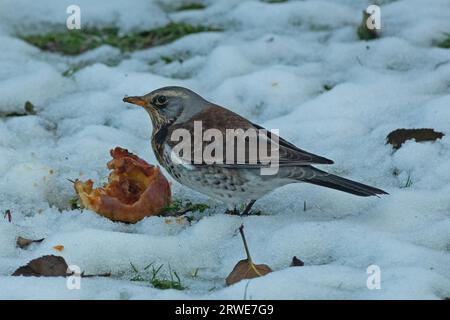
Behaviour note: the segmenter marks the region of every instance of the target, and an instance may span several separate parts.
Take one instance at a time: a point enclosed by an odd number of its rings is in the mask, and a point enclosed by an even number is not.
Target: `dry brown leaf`
[[[66,276],[67,272],[68,266],[66,262],[63,257],[51,255],[47,255],[30,261],[27,265],[19,267],[12,275],[15,276]]]
[[[273,270],[268,266],[264,264],[255,265],[251,260],[245,259],[238,262],[233,269],[233,270],[226,279],[226,284],[231,285],[240,281],[244,279],[250,279],[262,276],[271,272]]]
[[[171,196],[170,184],[161,172],[159,168],[148,163],[124,149],[117,147],[110,152],[113,159],[107,165],[111,172],[108,179],[108,184],[102,188],[93,189],[93,180],[88,180],[84,183],[76,179],[74,186],[83,207],[90,209],[103,216],[115,221],[134,223],[148,216],[160,214],[166,206],[170,205]]]
[[[304,266],[304,262],[296,257],[295,255],[292,259],[291,265],[290,265],[291,267]]]
[[[54,248],[52,249],[54,249],[60,252],[64,250],[64,245],[56,245],[52,247]]]
[[[434,141],[438,139],[442,139],[444,135],[442,132],[438,132],[433,129],[427,128],[420,129],[398,129],[393,131],[388,134],[387,138],[387,143],[391,144],[394,149],[399,149],[402,145],[402,144],[408,140],[413,139],[417,142]]]
[[[245,227],[241,224],[239,231],[243,241],[245,250],[246,251],[247,259],[241,260],[236,264],[232,271],[225,280],[227,285],[231,285],[240,281],[244,279],[250,279],[258,277],[263,276],[273,271],[268,265],[262,264],[254,264],[251,258],[250,254],[243,229]]]
[[[36,240],[33,240],[21,237],[22,236],[19,236],[16,241],[16,246],[22,249],[23,249],[27,247],[32,243],[38,243],[42,242],[45,238],[40,239]]]
[[[30,261],[27,265],[19,267],[11,276],[41,276],[54,277],[61,276],[65,277],[74,274],[68,268],[67,264],[63,257],[59,256],[50,255],[46,255]],[[84,278],[99,277],[110,277],[112,273],[107,273],[92,275],[86,275],[83,271],[80,276]]]

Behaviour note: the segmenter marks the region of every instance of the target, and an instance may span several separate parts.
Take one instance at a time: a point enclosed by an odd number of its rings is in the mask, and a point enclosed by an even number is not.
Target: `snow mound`
[[[64,28],[69,1],[5,1],[0,2],[0,235],[0,298],[111,299],[280,299],[441,299],[450,296],[450,183],[450,93],[450,50],[435,46],[450,30],[450,5],[447,0],[423,1],[381,1],[382,27],[381,38],[371,41],[359,41],[356,31],[368,1],[290,1],[273,4],[260,1],[205,1],[206,9],[181,11],[172,9],[186,2],[135,0],[132,5],[122,1],[78,1],[82,14],[82,25],[100,27],[116,26],[124,33],[134,30],[147,30],[173,21],[222,27],[223,31],[192,34],[165,45],[125,54],[107,45],[74,57],[41,51],[19,39],[20,35]],[[91,178],[99,184],[107,181],[109,150],[118,145],[153,163],[157,162],[150,146],[151,122],[145,111],[122,102],[124,95],[140,95],[169,84],[191,88],[212,102],[225,106],[270,129],[279,129],[282,136],[299,147],[334,160],[335,164],[322,169],[381,188],[391,195],[380,198],[361,198],[308,184],[293,184],[278,189],[255,203],[263,215],[240,218],[223,214],[226,208],[172,180],[174,197],[212,206],[189,223],[179,223],[174,218],[149,217],[133,225],[115,223],[88,210],[70,209],[75,194],[70,180]],[[65,279],[11,277],[11,272],[35,258],[47,254],[60,255],[89,274],[111,272],[111,278],[82,278],[81,290],[68,290]],[[275,271],[266,276],[226,287],[224,280],[238,261],[246,256],[236,228],[243,222],[254,262],[267,264]],[[136,275],[131,264],[141,270],[150,263],[177,271],[186,290],[160,290],[145,282],[130,281]],[[420,143],[408,140],[395,153],[385,137],[397,128],[432,128],[445,134],[439,141]],[[373,264],[381,269],[381,290],[367,288],[367,268]],[[15,246],[17,236],[46,240],[22,250]],[[294,255],[306,263],[304,267],[289,267]],[[25,114],[24,105],[29,100],[35,107],[36,114]],[[8,209],[11,213],[12,222],[2,215]],[[54,250],[55,245],[64,245],[62,252]]]

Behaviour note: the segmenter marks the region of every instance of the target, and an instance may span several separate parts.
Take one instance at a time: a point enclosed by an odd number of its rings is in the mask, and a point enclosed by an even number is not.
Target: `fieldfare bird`
[[[246,207],[242,214],[248,214],[256,200],[277,188],[290,183],[305,182],[365,197],[388,193],[383,190],[331,174],[313,167],[314,164],[332,164],[333,161],[301,149],[286,140],[224,107],[211,103],[187,88],[172,86],[155,90],[143,96],[124,97],[123,101],[141,106],[149,113],[153,126],[151,142],[153,150],[160,164],[180,183],[226,204],[229,210],[236,212],[236,206],[245,203]],[[263,174],[261,169],[268,167],[267,156],[261,155],[261,147],[264,143],[268,144],[272,153],[277,156],[277,169],[275,173]],[[256,147],[247,136],[239,149],[233,136],[230,144],[229,130],[240,131],[253,130],[257,132]],[[213,138],[205,139],[204,134],[209,131],[214,133],[215,147],[222,146],[209,153],[216,161],[220,152],[223,161],[212,162],[207,159],[199,159],[198,155],[204,156],[207,146],[211,145]],[[189,143],[180,151],[174,152],[182,134],[189,134]],[[219,139],[217,134],[222,134],[227,138]],[[239,158],[239,154],[243,149],[243,157]],[[232,161],[225,161],[224,150],[226,150],[226,159]],[[186,150],[186,146],[190,146],[190,150]],[[197,138],[199,132],[201,137]]]

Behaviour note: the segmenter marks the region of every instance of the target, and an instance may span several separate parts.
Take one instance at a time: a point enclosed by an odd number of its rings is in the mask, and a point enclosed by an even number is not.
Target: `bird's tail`
[[[325,172],[318,169],[314,168],[316,175],[312,178],[303,181],[314,184],[338,190],[356,195],[365,197],[372,196],[376,196],[380,194],[388,194],[388,193],[380,189],[373,187],[354,181],[331,174]]]

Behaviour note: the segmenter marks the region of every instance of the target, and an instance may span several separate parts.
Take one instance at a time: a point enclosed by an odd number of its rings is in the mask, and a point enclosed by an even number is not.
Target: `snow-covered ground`
[[[440,299],[450,296],[450,52],[433,44],[450,31],[450,1],[375,1],[381,5],[382,38],[374,41],[360,41],[355,32],[370,1],[290,1],[277,4],[238,0],[206,1],[206,9],[165,13],[170,1],[52,1],[0,0],[0,114],[21,111],[26,100],[36,105],[37,115],[18,117],[0,117],[0,214],[11,209],[12,223],[0,216],[0,298],[167,299],[181,298],[254,299]],[[151,124],[143,110],[122,103],[124,95],[140,95],[166,85],[187,86],[211,101],[221,104],[268,128],[279,128],[282,136],[302,148],[336,161],[326,170],[382,188],[391,194],[380,198],[361,198],[313,185],[295,184],[278,189],[255,204],[264,214],[242,218],[223,214],[225,207],[216,203],[190,226],[154,216],[133,225],[112,222],[89,211],[69,210],[74,191],[67,179],[88,178],[105,182],[110,149],[120,145],[150,162],[157,163],[149,144]],[[43,52],[16,37],[27,32],[45,32],[65,23],[67,6],[75,2],[81,7],[82,23],[99,26],[118,26],[123,32],[165,25],[169,20],[220,26],[224,31],[189,35],[169,44],[124,55],[116,48],[104,46],[74,57]],[[47,254],[56,254],[90,274],[112,272],[112,278],[83,278],[80,290],[67,290],[65,278],[10,277],[11,272],[31,259]],[[263,277],[226,287],[223,280],[245,253],[236,228],[243,222],[254,262],[268,264],[275,272]],[[139,268],[151,263],[168,265],[179,274],[186,291],[158,290],[145,283],[130,281],[134,274],[130,262]],[[396,128],[433,128],[447,135],[433,143],[406,142],[395,154],[385,142],[386,135]],[[209,199],[173,182],[174,197],[203,203]],[[381,290],[369,290],[366,285],[368,265],[381,267]],[[45,240],[24,250],[15,247],[16,236]],[[83,62],[89,64],[69,78],[61,74],[73,64]],[[163,63],[158,57],[184,55],[186,60]],[[293,255],[306,262],[304,267],[289,268]],[[112,59],[121,62],[112,68],[105,63]],[[65,245],[62,252],[55,251],[53,245]]]

